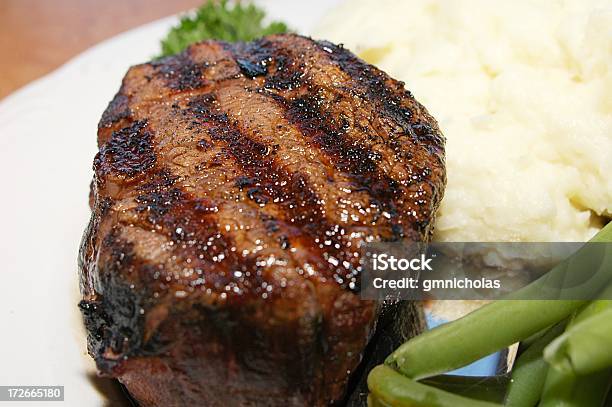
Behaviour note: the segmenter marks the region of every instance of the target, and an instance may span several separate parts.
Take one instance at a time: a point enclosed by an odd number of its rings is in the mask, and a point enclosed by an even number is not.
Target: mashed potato
[[[612,10],[609,1],[584,0],[566,1],[414,0],[349,0],[324,20],[315,35],[344,45],[402,81],[437,119],[447,139],[448,185],[436,224],[436,239],[454,241],[581,241],[589,239],[602,225],[602,217],[612,214]]]

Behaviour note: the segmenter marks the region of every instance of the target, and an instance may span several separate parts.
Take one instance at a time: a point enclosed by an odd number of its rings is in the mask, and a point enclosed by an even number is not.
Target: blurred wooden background
[[[51,71],[82,51],[102,40],[142,24],[198,6],[204,0],[0,0],[0,99],[27,83]]]

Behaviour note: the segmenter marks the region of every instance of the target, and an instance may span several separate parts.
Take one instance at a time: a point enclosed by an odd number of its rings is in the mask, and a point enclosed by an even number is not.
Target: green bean
[[[487,305],[460,319],[428,331],[410,340],[401,346],[387,359],[386,363],[397,367],[402,373],[411,378],[418,379],[436,375],[459,368],[521,340],[565,318],[584,303],[583,301],[562,301],[535,300],[531,301],[500,301]]]
[[[544,351],[544,357],[554,368],[564,372],[572,372],[577,375],[586,375],[612,366],[612,353],[611,349],[612,339],[612,308],[608,308],[595,315],[575,324],[565,333],[550,344]]]
[[[612,373],[612,369],[579,378],[572,373],[565,373],[555,369],[549,369],[544,387],[542,398],[540,406],[550,407],[557,406],[573,407],[574,406],[599,406],[603,404],[609,385],[609,378]],[[596,315],[607,309],[612,308],[612,301],[607,299],[612,297],[612,285],[609,285],[600,295],[598,300],[592,301],[576,315],[568,325],[567,329]]]
[[[549,369],[547,375],[540,402],[538,406],[541,407],[547,407],[560,406],[567,402],[571,397],[576,379],[575,375],[562,373],[554,369]]]
[[[592,238],[588,241],[590,242],[607,243],[612,242],[612,221],[610,221]]]
[[[565,404],[567,406],[591,406],[595,407],[599,406],[603,406],[610,387],[612,375],[611,369],[606,369],[606,370],[582,377],[577,377],[574,386],[573,385],[574,390],[570,398]]]
[[[566,329],[570,329],[575,325],[600,313],[608,309],[612,308],[612,288],[612,284],[609,284],[598,296],[594,301],[589,302],[587,306],[577,312],[571,320],[568,325]]]
[[[550,329],[545,329],[541,331],[524,339],[520,341],[520,346],[522,349],[526,349],[535,343],[543,337],[549,330]]]
[[[395,367],[410,378],[419,379],[436,375],[461,367],[530,336],[568,317],[576,310],[587,303],[583,300],[523,300],[538,297],[541,291],[550,290],[550,282],[564,279],[566,276],[582,272],[579,262],[572,261],[577,256],[582,256],[591,249],[583,247],[578,252],[555,267],[547,274],[503,300],[491,303],[453,322],[440,326],[411,339],[402,345],[386,359],[386,363]],[[609,283],[611,273],[595,273],[593,278],[583,284],[581,289],[594,291],[590,295],[598,292]],[[610,223],[591,241],[612,241],[612,223]],[[602,264],[609,264],[612,253],[605,251]]]
[[[539,407],[599,407],[604,405],[612,377],[612,370],[609,369],[585,376],[576,376],[571,373],[564,373],[550,368],[549,371]]]
[[[390,367],[383,365],[379,365],[372,370],[368,376],[368,386],[374,398],[382,403],[382,405],[389,405],[395,407],[500,407],[499,404],[475,400],[459,396],[412,380],[403,376]]]
[[[580,311],[572,321],[570,326],[567,327],[569,328],[573,327],[576,324],[580,323],[608,309],[612,309],[612,300],[607,300],[599,299],[591,302],[581,311]],[[607,298],[612,298],[612,285],[611,285],[603,291],[603,295],[600,297]]]
[[[548,369],[548,365],[544,360],[542,356],[543,350],[549,343],[562,333],[565,327],[565,323],[560,323],[549,329],[520,355],[512,369],[512,374],[504,405],[514,407],[533,407],[538,403],[545,382]]]
[[[445,375],[442,375],[422,380],[422,383],[452,393],[465,397],[486,401],[498,403],[503,402],[509,379],[508,375],[478,377],[473,376]]]

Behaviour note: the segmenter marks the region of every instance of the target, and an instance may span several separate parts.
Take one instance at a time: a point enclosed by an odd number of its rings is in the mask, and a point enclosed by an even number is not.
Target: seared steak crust
[[[427,240],[445,182],[443,138],[434,119],[397,81],[338,46],[295,35],[275,35],[250,43],[234,44],[212,41],[195,44],[181,54],[130,68],[119,91],[103,115],[98,128],[99,154],[95,157],[91,222],[85,233],[79,257],[82,299],[80,304],[88,332],[88,348],[101,373],[118,378],[142,405],[325,405],[343,398],[349,374],[357,367],[380,314],[380,303],[359,300],[360,246],[367,241]]]

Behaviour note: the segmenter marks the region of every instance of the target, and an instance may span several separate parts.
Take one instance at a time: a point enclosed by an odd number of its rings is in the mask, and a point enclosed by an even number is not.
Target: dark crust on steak
[[[98,128],[99,152],[94,161],[92,216],[80,250],[81,307],[88,332],[88,348],[102,374],[118,378],[142,405],[326,405],[343,398],[350,373],[354,371],[374,330],[382,305],[359,299],[360,246],[369,241],[428,240],[445,183],[444,140],[435,121],[401,84],[339,46],[295,35],[274,35],[249,43],[229,44],[212,40],[194,45],[181,54],[130,68],[119,91],[103,115]]]

